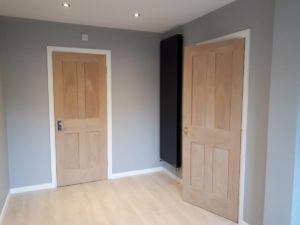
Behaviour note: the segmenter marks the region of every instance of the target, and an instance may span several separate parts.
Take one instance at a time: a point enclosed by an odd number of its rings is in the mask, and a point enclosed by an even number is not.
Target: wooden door
[[[189,47],[185,48],[184,79],[183,129],[183,196],[184,200],[229,219],[237,222],[238,218],[239,195],[240,162],[241,140],[242,110],[243,88],[244,60],[245,39],[235,39],[228,41]]]
[[[54,94],[56,127],[56,144],[57,166],[57,180],[58,186],[62,186],[87,182],[95,181],[107,178],[107,122],[106,59],[105,55],[80,54],[70,53],[53,53]]]

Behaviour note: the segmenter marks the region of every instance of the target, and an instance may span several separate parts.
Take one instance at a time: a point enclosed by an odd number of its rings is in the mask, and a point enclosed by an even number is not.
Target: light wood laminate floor
[[[181,185],[168,175],[163,172],[156,173],[113,180],[109,180],[66,187],[62,188],[12,195],[9,202],[3,225],[234,225],[234,223],[194,206],[184,202],[181,197]]]

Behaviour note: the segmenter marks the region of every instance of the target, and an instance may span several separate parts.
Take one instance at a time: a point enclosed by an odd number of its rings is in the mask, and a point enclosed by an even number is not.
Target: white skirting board
[[[8,193],[3,207],[1,212],[0,213],[0,225],[2,225],[4,217],[4,215],[5,215],[7,210],[8,204],[10,197],[10,193]]]
[[[47,189],[56,188],[52,183],[49,183],[45,184],[29,186],[14,188],[11,189],[10,192],[12,194],[28,192],[42,190]]]
[[[242,221],[238,224],[241,225],[250,225],[244,221]]]
[[[175,179],[179,182],[181,182],[181,179],[176,176],[164,168],[162,167],[154,167],[156,168],[152,168],[140,170],[131,171],[119,173],[115,173],[110,176],[109,179],[116,179],[120,178],[133,176],[152,173],[164,171],[166,173],[170,176]],[[10,192],[12,194],[28,192],[41,190],[55,188],[57,187],[55,185],[51,183],[46,183],[48,184],[45,184],[29,186],[14,188],[11,189]]]
[[[146,169],[141,170],[131,171],[119,173],[112,174],[109,179],[116,179],[126,177],[140,175],[152,173],[159,172],[164,172],[170,176],[177,181],[181,183],[182,179],[178,177],[165,168],[163,167],[158,167],[154,168]]]
[[[134,176],[139,175],[152,173],[157,172],[159,172],[165,170],[161,167],[154,167],[156,168],[152,168],[140,170],[131,171],[119,173],[114,173],[108,178],[111,179],[116,179],[126,177]]]
[[[163,171],[178,182],[181,183],[182,183],[182,178],[179,177],[167,169],[163,167]]]

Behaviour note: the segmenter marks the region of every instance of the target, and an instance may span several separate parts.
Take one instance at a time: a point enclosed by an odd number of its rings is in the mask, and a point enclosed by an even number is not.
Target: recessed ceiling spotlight
[[[63,2],[62,5],[64,8],[68,8],[72,6],[68,3],[66,2]]]
[[[134,18],[139,18],[141,16],[140,13],[136,12],[133,14]]]

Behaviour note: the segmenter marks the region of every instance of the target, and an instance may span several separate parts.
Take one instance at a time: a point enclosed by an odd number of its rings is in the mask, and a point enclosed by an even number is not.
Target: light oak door
[[[244,61],[245,39],[235,39],[228,41],[189,47],[185,48],[184,79],[183,129],[183,196],[184,200],[236,222],[238,219],[239,195],[240,163],[243,89]]]
[[[61,53],[55,52],[53,56],[54,94],[54,100],[56,127],[57,182],[58,186],[62,186],[87,182],[95,181],[107,178],[107,122],[106,59],[106,55],[101,55],[66,53]]]

